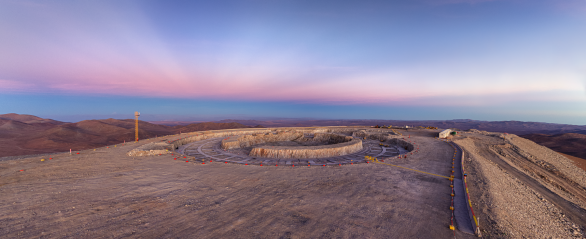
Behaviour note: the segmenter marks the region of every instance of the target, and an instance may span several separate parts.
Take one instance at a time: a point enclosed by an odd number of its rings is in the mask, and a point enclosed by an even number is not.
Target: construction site
[[[340,127],[323,127],[252,128],[202,131],[142,139],[126,142],[93,149],[45,155],[0,158],[0,238],[57,237],[94,238],[98,237],[163,238],[173,237],[218,238],[533,238],[583,238],[586,224],[586,173],[566,158],[549,149],[515,135],[474,130],[452,132],[430,127]]]

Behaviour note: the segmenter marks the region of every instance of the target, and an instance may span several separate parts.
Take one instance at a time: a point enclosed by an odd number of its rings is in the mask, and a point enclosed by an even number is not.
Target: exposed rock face
[[[314,146],[299,146],[295,147],[287,146],[264,146],[253,149],[250,154],[251,156],[281,158],[313,158],[337,156],[354,153],[358,151],[362,150],[362,141],[349,136],[329,133],[331,132],[351,134],[353,129],[346,129],[334,130],[322,128],[295,130],[257,129],[250,128],[248,129],[239,129],[212,131],[196,132],[187,137],[169,142],[154,143],[141,146],[129,152],[128,156],[144,156],[168,153],[182,145],[193,142],[218,137],[226,137],[222,142],[222,149],[229,149],[245,147],[250,147],[254,145],[259,144],[282,141],[311,142],[322,142],[328,145]],[[313,134],[313,138],[306,138],[304,134]],[[390,135],[381,135],[380,137],[387,139]]]
[[[404,140],[402,140],[398,138],[393,138],[389,140],[386,142],[390,142],[392,144],[398,145],[405,149],[405,150],[409,151],[413,151],[415,149],[414,145]]]
[[[132,150],[128,153],[128,156],[145,156],[161,154],[166,154],[173,150],[173,149],[172,145],[162,142],[158,143],[151,143],[143,145]]]
[[[237,136],[231,136],[227,138],[226,138],[221,141],[221,145],[222,149],[229,150],[229,149],[240,148],[240,142],[238,139],[241,137]]]
[[[238,135],[255,133],[257,134],[262,133],[266,133],[271,132],[271,129],[255,129],[251,128],[249,129],[245,129],[223,130],[213,131],[195,132],[195,135],[171,142],[174,148],[177,148],[182,145],[193,142],[207,139],[217,137],[226,137]]]
[[[235,135],[254,133],[263,132],[270,132],[270,130],[260,129],[236,129],[234,130],[229,130],[209,131],[190,133],[195,135],[176,140],[172,142],[168,142],[150,143],[136,148],[127,153],[130,156],[144,156],[162,154],[168,153],[182,145],[196,141],[204,140],[209,138],[222,137],[227,137]]]
[[[282,146],[264,146],[253,148],[249,155],[251,156],[271,158],[321,158],[326,157],[339,156],[354,153],[363,149],[361,140],[346,136],[350,140],[347,142],[329,145],[315,146],[300,146],[296,147]]]
[[[304,134],[300,132],[294,131],[287,131],[283,132],[277,132],[276,134],[268,133],[260,135],[261,134],[253,135],[248,135],[237,138],[240,143],[240,147],[251,147],[249,146],[265,143],[283,141],[290,141],[303,138]]]
[[[397,135],[394,132],[386,130],[379,130],[372,129],[368,130],[362,130],[354,132],[353,132],[352,136],[362,138],[377,140],[387,140],[391,139],[393,135]]]
[[[280,131],[275,134],[271,132],[258,134],[239,136],[241,137],[229,137],[223,140],[221,146],[225,150],[229,149],[250,147],[255,145],[274,142],[285,141],[310,142],[322,142],[328,145],[314,146],[260,146],[252,149],[248,156],[274,158],[315,158],[337,156],[349,154],[362,150],[362,141],[354,138],[350,136],[346,136],[328,133],[323,130],[318,131]],[[313,133],[313,138],[308,138],[304,137],[304,133],[309,134]]]
[[[330,144],[337,144],[351,141],[352,139],[352,137],[348,136],[343,136],[334,134],[322,133],[315,133],[313,139],[310,140],[316,141],[327,142]],[[311,139],[303,138],[309,140]]]

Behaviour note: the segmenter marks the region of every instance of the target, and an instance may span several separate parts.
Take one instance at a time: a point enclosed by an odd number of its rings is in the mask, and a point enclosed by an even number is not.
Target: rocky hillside
[[[131,119],[117,120],[119,119],[86,120],[74,123],[67,123],[49,119],[45,119],[30,115],[5,114],[0,116],[0,157],[7,156],[25,155],[68,151],[69,149],[80,150],[133,141],[135,137],[135,121]],[[238,123],[217,123],[209,122],[193,124],[182,126],[169,126],[154,124],[139,120],[139,138],[147,138],[195,131],[240,128],[251,128]]]
[[[46,119],[31,115],[21,114],[9,113],[11,114],[4,114],[0,115],[0,120],[11,120],[29,124],[44,123],[48,123],[56,125],[65,124],[65,122],[58,121],[50,119]]]
[[[521,137],[525,138],[547,147],[555,151],[570,155],[584,159],[586,159],[586,135],[582,134],[572,133],[566,133],[564,134],[549,135],[543,134],[534,134],[522,135]]]

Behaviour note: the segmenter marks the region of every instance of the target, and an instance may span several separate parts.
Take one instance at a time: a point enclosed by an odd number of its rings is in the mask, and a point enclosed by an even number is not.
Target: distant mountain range
[[[86,120],[75,123],[69,123],[36,117],[31,115],[3,114],[0,118],[0,157],[9,156],[35,154],[70,151],[68,149],[80,150],[133,141],[135,136],[135,121],[131,119],[117,120],[119,119]],[[184,125],[170,126],[154,124],[147,122],[139,121],[139,138],[141,139],[174,134],[182,132],[191,132],[195,131],[240,128],[249,128],[251,127],[237,123],[224,123],[208,122]]]
[[[139,139],[148,138],[186,132],[209,130],[258,127],[296,127],[319,126],[372,126],[376,125],[413,126],[432,126],[440,128],[451,128],[461,130],[475,129],[493,132],[504,132],[516,134],[534,141],[559,152],[586,159],[586,126],[532,122],[510,121],[483,121],[464,119],[433,121],[377,120],[332,120],[298,119],[244,120],[234,120],[229,119],[213,122],[160,121],[152,122],[139,121]],[[0,157],[7,156],[35,154],[68,151],[69,149],[80,150],[133,141],[135,123],[133,119],[118,119],[86,120],[75,123],[62,122],[50,119],[46,119],[30,115],[12,114],[2,114],[0,118]]]
[[[224,120],[215,122],[236,122],[245,125],[263,125],[267,127],[282,127],[293,126],[297,127],[310,126],[339,126],[368,125],[372,126],[376,125],[413,126],[433,126],[441,129],[445,129],[449,128],[461,130],[475,129],[492,132],[505,132],[515,134],[533,141],[561,153],[581,158],[586,160],[586,126],[533,122],[511,121],[482,121],[466,119],[444,120],[407,121],[403,120],[327,120],[280,119],[276,120]]]
[[[418,121],[396,120],[314,120],[292,119],[266,120],[234,120],[228,119],[214,122],[236,122],[245,125],[262,125],[266,127],[292,127],[315,126],[372,126],[376,125],[411,126],[432,126],[445,129],[450,128],[455,128],[461,130],[475,129],[494,132],[506,132],[520,135],[537,133],[546,134],[578,133],[586,135],[586,126],[547,123],[514,121],[482,121],[466,119],[444,120],[426,120]]]

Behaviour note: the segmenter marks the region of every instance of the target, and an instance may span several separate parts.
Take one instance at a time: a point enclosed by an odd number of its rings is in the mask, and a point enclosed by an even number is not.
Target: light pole
[[[138,133],[138,118],[140,115],[140,113],[139,112],[135,112],[135,138],[137,142],[139,140]]]

